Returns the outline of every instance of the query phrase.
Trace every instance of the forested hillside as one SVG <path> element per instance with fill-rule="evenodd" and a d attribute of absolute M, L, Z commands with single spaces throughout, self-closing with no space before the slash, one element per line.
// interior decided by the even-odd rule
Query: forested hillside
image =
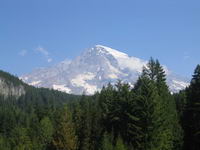
<path fill-rule="evenodd" d="M 5 97 L 5 93 L 1 93 L 0 102 L 0 150 L 200 150 L 200 64 L 196 68 L 189 87 L 175 94 L 171 94 L 166 83 L 166 76 L 164 70 L 158 61 L 151 58 L 147 66 L 143 68 L 142 74 L 138 79 L 134 87 L 130 87 L 130 85 L 119 80 L 115 85 L 109 84 L 102 88 L 103 89 L 92 96 L 83 95 L 81 96 L 71 95 L 57 91 L 43 88 L 35 88 L 25 84 L 17 78 L 5 72 L 0 72 L 0 78 L 4 80 L 7 86 L 21 86 L 25 91 L 18 96 L 9 94 Z"/>

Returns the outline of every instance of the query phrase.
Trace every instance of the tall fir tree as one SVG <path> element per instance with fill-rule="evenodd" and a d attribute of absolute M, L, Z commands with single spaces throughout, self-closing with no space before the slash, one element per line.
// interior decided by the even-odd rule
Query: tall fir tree
<path fill-rule="evenodd" d="M 140 138 L 135 142 L 139 143 L 136 149 L 141 150 L 146 149 L 144 150 L 149 150 L 160 149 L 160 143 L 157 139 L 161 140 L 159 134 L 161 131 L 162 122 L 160 122 L 161 113 L 159 109 L 160 109 L 159 96 L 157 92 L 155 84 L 145 75 L 142 75 L 138 80 L 135 86 L 134 91 L 136 93 L 137 97 L 137 114 L 136 114 L 139 119 L 140 117 L 139 124 L 141 128 Z"/>
<path fill-rule="evenodd" d="M 78 140 L 77 146 L 78 150 L 86 150 L 90 148 L 90 130 L 91 132 L 90 123 L 91 125 L 90 120 L 89 105 L 88 96 L 84 95 L 82 95 L 80 100 L 77 106 L 76 111 L 76 118 L 75 120 L 76 132 Z"/>
<path fill-rule="evenodd" d="M 184 127 L 185 131 L 184 146 L 185 150 L 189 150 L 187 149 L 194 150 L 199 150 L 200 148 L 200 65 L 197 65 L 196 70 L 195 68 L 194 74 L 189 87 L 186 91 L 187 95 L 187 102 L 184 114 Z"/>
<path fill-rule="evenodd" d="M 159 109 L 160 116 L 157 116 L 160 118 L 160 122 L 162 123 L 161 127 L 162 127 L 161 131 L 159 132 L 160 136 L 156 136 L 160 139 L 156 139 L 161 142 L 159 142 L 161 147 L 159 148 L 164 149 L 180 149 L 181 145 L 182 135 L 182 131 L 176 109 L 176 105 L 174 100 L 170 93 L 170 92 L 166 83 L 166 77 L 165 72 L 163 68 L 160 64 L 158 60 L 155 61 L 152 57 L 148 63 L 146 67 L 144 67 L 143 72 L 143 76 L 145 76 L 149 78 L 155 85 L 159 98 L 158 97 L 158 102 L 160 106 Z"/>
<path fill-rule="evenodd" d="M 74 127 L 75 127 L 72 121 L 72 117 L 71 114 L 66 106 L 65 106 L 62 111 L 57 115 L 59 115 L 56 122 L 56 130 L 53 136 L 52 145 L 56 150 L 76 150 L 77 146 L 77 136 L 75 135 L 75 131 Z"/>

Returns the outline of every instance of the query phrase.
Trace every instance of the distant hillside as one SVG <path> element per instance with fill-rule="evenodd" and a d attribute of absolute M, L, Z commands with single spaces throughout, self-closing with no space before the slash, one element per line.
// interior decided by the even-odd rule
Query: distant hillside
<path fill-rule="evenodd" d="M 43 100 L 48 98 L 53 99 L 56 101 L 64 101 L 73 99 L 73 97 L 77 97 L 77 96 L 70 94 L 51 89 L 43 88 L 37 88 L 32 86 L 25 83 L 17 77 L 7 72 L 0 70 L 0 96 L 4 97 L 4 99 L 10 98 L 21 99 L 26 98 L 26 100 L 31 99 L 39 99 Z M 32 98 L 27 98 L 30 97 L 33 96 Z"/>

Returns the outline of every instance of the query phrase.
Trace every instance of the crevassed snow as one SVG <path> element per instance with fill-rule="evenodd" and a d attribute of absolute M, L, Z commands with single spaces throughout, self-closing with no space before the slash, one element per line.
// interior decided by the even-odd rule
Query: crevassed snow
<path fill-rule="evenodd" d="M 174 84 L 178 85 L 184 88 L 190 85 L 189 84 L 189 83 L 184 82 L 182 81 L 172 80 Z"/>
<path fill-rule="evenodd" d="M 96 45 L 97 49 L 98 47 L 99 49 L 102 53 L 106 53 L 104 51 L 108 52 L 109 53 L 114 57 L 115 57 L 118 62 L 119 65 L 121 69 L 125 69 L 127 68 L 133 71 L 136 71 L 140 73 L 141 73 L 144 65 L 145 67 L 148 62 L 149 61 L 145 61 L 141 59 L 134 57 L 130 57 L 126 54 L 117 50 L 101 45 Z M 166 66 L 163 66 L 164 70 L 167 75 L 171 73 L 170 72 Z M 101 50 L 102 49 L 104 50 Z"/>
<path fill-rule="evenodd" d="M 76 77 L 71 80 L 71 83 L 76 85 L 79 86 L 83 86 L 86 80 L 92 80 L 95 76 L 93 73 L 89 72 L 88 73 L 80 74 L 76 76 Z"/>
<path fill-rule="evenodd" d="M 85 81 L 90 80 L 92 80 L 95 76 L 96 75 L 90 72 L 87 73 L 81 74 L 80 74 L 76 76 L 76 77 L 71 80 L 72 85 L 80 87 L 84 87 L 85 91 L 86 89 L 87 94 L 94 94 L 96 90 L 97 92 L 98 88 L 96 87 L 98 86 L 89 84 Z"/>
<path fill-rule="evenodd" d="M 111 65 L 109 61 L 106 62 L 109 68 L 112 73 L 123 74 L 121 71 Z"/>
<path fill-rule="evenodd" d="M 111 74 L 107 76 L 114 79 L 115 77 L 115 79 L 119 77 L 116 75 L 120 75 L 127 76 L 129 75 L 122 72 L 118 69 L 111 65 L 109 61 L 107 62 L 106 62 L 108 66 L 111 73 Z"/>
<path fill-rule="evenodd" d="M 34 86 L 35 86 L 39 84 L 40 83 L 42 82 L 40 81 L 34 81 L 28 84 Z"/>
<path fill-rule="evenodd" d="M 172 93 L 177 92 L 187 87 L 188 85 L 189 87 L 189 83 L 183 81 L 173 80 L 172 79 L 172 83 L 169 85 L 171 92 Z"/>
<path fill-rule="evenodd" d="M 64 85 L 55 85 L 54 83 L 53 88 L 53 89 L 64 92 L 69 93 L 71 93 L 71 89 L 70 89 Z"/>
<path fill-rule="evenodd" d="M 146 66 L 147 62 L 135 57 L 130 57 L 126 54 L 113 49 L 102 45 L 96 45 L 97 48 L 102 49 L 103 49 L 112 55 L 117 60 L 119 65 L 121 69 L 125 69 L 127 68 L 134 71 L 141 72 L 142 72 L 143 65 L 144 66 Z"/>
<path fill-rule="evenodd" d="M 96 45 L 97 48 L 103 48 L 104 49 L 116 58 L 127 58 L 128 56 L 128 55 L 117 50 L 115 50 L 111 48 L 101 45 Z"/>

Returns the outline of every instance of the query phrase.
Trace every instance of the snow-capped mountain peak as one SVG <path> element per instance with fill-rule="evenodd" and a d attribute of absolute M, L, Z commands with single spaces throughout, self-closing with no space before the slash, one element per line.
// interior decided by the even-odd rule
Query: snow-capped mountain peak
<path fill-rule="evenodd" d="M 117 61 L 120 68 L 122 69 L 126 69 L 134 71 L 141 73 L 142 69 L 142 67 L 146 65 L 147 61 L 145 61 L 141 59 L 134 57 L 130 57 L 126 54 L 117 50 L 110 48 L 106 46 L 101 45 L 97 45 L 89 50 L 93 51 L 94 51 L 94 50 L 101 54 L 106 55 L 110 55 Z"/>
<path fill-rule="evenodd" d="M 79 56 L 73 60 L 69 61 L 70 60 L 65 60 L 58 64 L 54 66 L 33 71 L 32 73 L 25 75 L 21 77 L 24 81 L 32 85 L 39 87 L 46 87 L 55 89 L 69 93 L 80 94 L 84 92 L 87 94 L 92 94 L 96 91 L 98 91 L 105 85 L 109 82 L 114 83 L 119 79 L 123 81 L 127 82 L 133 85 L 142 71 L 143 66 L 147 65 L 147 61 L 135 57 L 131 57 L 124 53 L 106 46 L 100 45 L 95 45 L 95 46 L 85 51 Z M 188 85 L 187 81 L 180 78 L 176 76 L 164 66 L 167 76 L 167 81 L 171 91 L 175 92 L 179 90 L 184 88 Z"/>
<path fill-rule="evenodd" d="M 114 49 L 101 45 L 96 45 L 95 48 L 92 49 L 96 49 L 100 51 L 98 52 L 105 53 L 106 52 L 110 54 L 117 59 L 121 58 L 125 58 L 123 59 L 128 58 L 128 55 L 124 53 Z"/>

